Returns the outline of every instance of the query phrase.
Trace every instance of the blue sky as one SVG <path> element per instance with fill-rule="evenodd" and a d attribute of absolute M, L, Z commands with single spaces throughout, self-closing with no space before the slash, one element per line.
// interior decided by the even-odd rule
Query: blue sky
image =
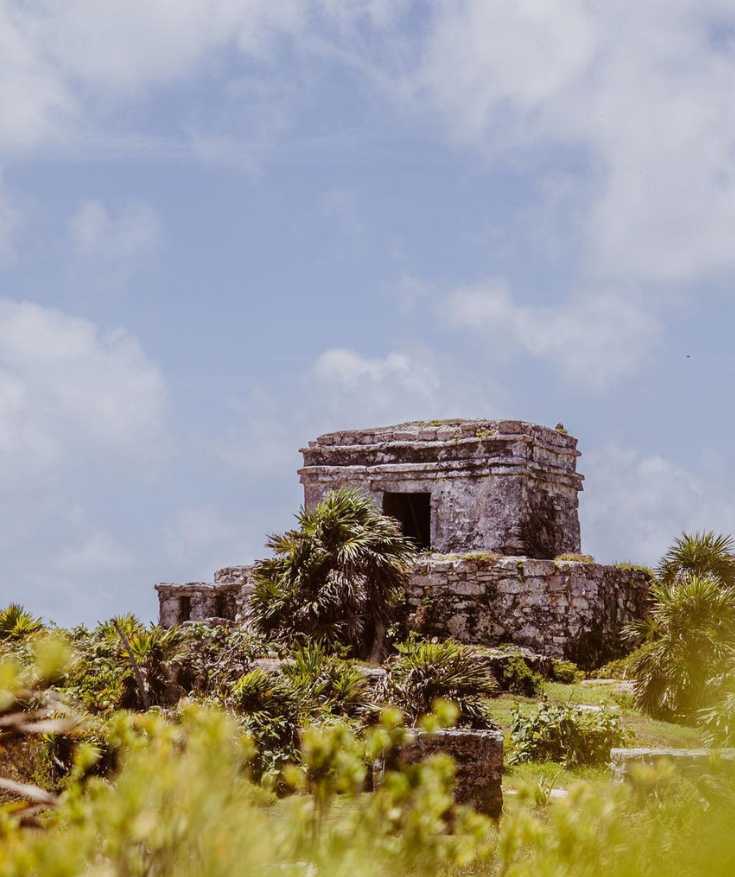
<path fill-rule="evenodd" d="M 5 567 L 2 594 L 64 624 L 130 610 L 154 617 L 153 582 L 210 579 L 213 568 L 262 556 L 265 534 L 288 526 L 300 502 L 298 448 L 313 435 L 335 428 L 449 416 L 522 418 L 552 425 L 561 420 L 581 441 L 583 546 L 600 559 L 652 562 L 685 527 L 735 530 L 732 409 L 735 239 L 735 6 L 722 0 L 650 0 L 645 4 L 572 0 L 278 0 L 65 0 L 0 0 L 0 541 Z"/>

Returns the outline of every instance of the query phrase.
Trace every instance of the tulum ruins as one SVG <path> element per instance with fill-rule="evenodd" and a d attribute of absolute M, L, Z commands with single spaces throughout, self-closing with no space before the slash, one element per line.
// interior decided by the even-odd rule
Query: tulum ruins
<path fill-rule="evenodd" d="M 385 514 L 395 517 L 421 550 L 410 575 L 407 591 L 408 627 L 426 636 L 450 637 L 465 643 L 489 645 L 512 643 L 587 666 L 618 655 L 622 626 L 645 614 L 650 580 L 647 572 L 629 565 L 602 565 L 581 553 L 578 494 L 583 490 L 583 476 L 577 472 L 577 440 L 561 427 L 551 428 L 514 420 L 455 420 L 412 422 L 394 426 L 324 433 L 301 450 L 304 465 L 299 471 L 306 510 L 312 509 L 329 491 L 344 487 L 358 488 L 368 494 Z M 249 598 L 253 588 L 252 565 L 237 565 L 216 570 L 213 583 L 158 584 L 159 620 L 163 627 L 205 619 L 247 623 Z"/>

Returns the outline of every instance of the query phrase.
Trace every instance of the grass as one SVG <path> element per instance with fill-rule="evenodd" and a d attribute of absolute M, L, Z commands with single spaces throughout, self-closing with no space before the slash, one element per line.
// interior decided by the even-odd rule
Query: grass
<path fill-rule="evenodd" d="M 631 734 L 630 746 L 657 748 L 662 747 L 685 748 L 702 746 L 701 731 L 693 727 L 655 720 L 643 714 L 633 706 L 630 695 L 617 691 L 615 686 L 605 685 L 582 685 L 578 683 L 568 684 L 545 682 L 542 695 L 551 703 L 581 704 L 607 707 L 619 711 L 623 725 Z M 510 736 L 511 714 L 514 707 L 518 706 L 522 713 L 531 715 L 537 707 L 538 699 L 509 694 L 504 694 L 488 703 L 489 714 L 503 732 L 507 748 L 511 746 Z"/>
<path fill-rule="evenodd" d="M 655 720 L 643 714 L 633 706 L 630 695 L 615 690 L 617 686 L 569 684 L 549 682 L 544 684 L 543 696 L 552 703 L 582 704 L 607 707 L 620 712 L 622 723 L 631 736 L 629 746 L 652 748 L 686 748 L 702 746 L 700 730 L 692 727 Z M 503 786 L 507 806 L 514 808 L 514 798 L 518 791 L 529 784 L 537 784 L 546 789 L 567 789 L 578 780 L 603 781 L 610 780 L 608 767 L 586 767 L 567 769 L 554 762 L 534 762 L 508 766 L 507 755 L 512 748 L 510 733 L 512 711 L 516 706 L 525 714 L 532 714 L 538 706 L 538 699 L 509 694 L 504 694 L 488 702 L 488 712 L 503 732 L 506 751 Z"/>

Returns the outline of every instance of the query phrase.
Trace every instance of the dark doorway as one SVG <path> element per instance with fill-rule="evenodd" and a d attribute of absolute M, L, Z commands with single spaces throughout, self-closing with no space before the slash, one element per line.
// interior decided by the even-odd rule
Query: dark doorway
<path fill-rule="evenodd" d="M 178 613 L 178 624 L 190 620 L 191 615 L 191 596 L 183 596 L 179 598 Z"/>
<path fill-rule="evenodd" d="M 392 516 L 400 522 L 403 534 L 414 540 L 420 549 L 429 549 L 431 540 L 430 535 L 430 493 L 392 493 L 386 492 L 383 496 L 383 513 Z"/>

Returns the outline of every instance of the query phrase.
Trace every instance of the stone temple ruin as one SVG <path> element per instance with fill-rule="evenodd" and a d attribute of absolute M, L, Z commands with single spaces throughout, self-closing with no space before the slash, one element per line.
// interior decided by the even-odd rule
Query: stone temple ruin
<path fill-rule="evenodd" d="M 414 538 L 422 551 L 411 574 L 408 588 L 409 626 L 428 636 L 451 636 L 463 642 L 482 644 L 515 643 L 555 657 L 565 657 L 587 666 L 617 654 L 621 626 L 645 612 L 649 583 L 647 573 L 631 567 L 600 565 L 581 555 L 578 498 L 584 477 L 576 471 L 577 441 L 560 428 L 553 429 L 518 421 L 458 420 L 443 422 L 417 422 L 388 427 L 324 434 L 303 449 L 304 466 L 299 470 L 307 510 L 313 508 L 330 490 L 347 486 L 365 490 L 386 513 L 398 518 L 405 534 Z M 162 626 L 212 617 L 246 622 L 252 584 L 252 566 L 235 566 L 217 570 L 213 583 L 157 584 Z"/>

